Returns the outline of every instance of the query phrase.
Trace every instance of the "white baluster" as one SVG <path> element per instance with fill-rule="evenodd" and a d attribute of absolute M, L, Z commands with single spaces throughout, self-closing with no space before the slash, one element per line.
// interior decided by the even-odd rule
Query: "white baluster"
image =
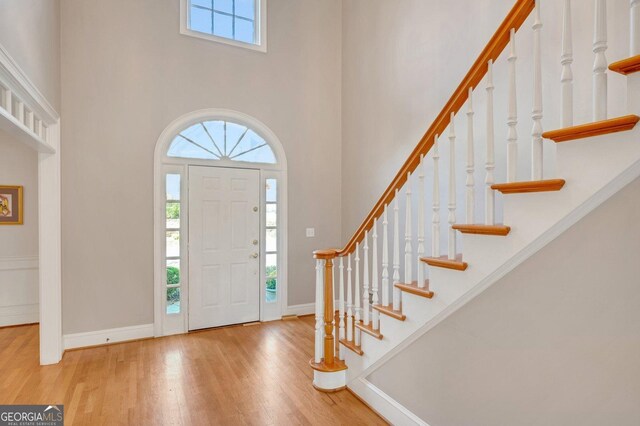
<path fill-rule="evenodd" d="M 433 148 L 433 164 L 434 168 L 433 189 L 433 201 L 432 208 L 433 212 L 432 221 L 432 257 L 440 257 L 440 195 L 439 172 L 439 161 L 440 157 L 439 150 L 438 135 L 435 134 Z"/>
<path fill-rule="evenodd" d="M 454 121 L 454 113 L 452 112 L 450 116 L 450 132 L 449 136 L 450 146 L 449 184 L 449 200 L 448 204 L 449 214 L 448 216 L 449 230 L 448 258 L 455 261 L 456 255 L 456 232 L 452 227 L 456 222 L 456 182 L 455 169 L 456 165 L 455 154 L 455 141 L 456 139 Z"/>
<path fill-rule="evenodd" d="M 630 56 L 640 55 L 640 0 L 630 0 L 630 39 L 631 37 L 630 46 Z"/>
<path fill-rule="evenodd" d="M 336 285 L 337 283 L 335 279 L 335 263 L 333 260 L 331 263 L 331 272 L 332 294 L 334 299 L 333 302 L 332 322 L 334 342 L 339 336 L 338 323 L 336 323 L 335 312 L 336 308 L 335 303 L 335 299 L 338 294 L 336 291 Z M 335 344 L 333 348 L 334 350 L 334 357 L 335 355 Z M 326 264 L 325 269 L 326 271 Z M 326 325 L 326 319 L 325 322 Z"/>
<path fill-rule="evenodd" d="M 360 279 L 360 270 L 359 243 L 356 243 L 355 254 L 355 292 L 354 296 L 355 302 L 355 317 L 354 319 L 356 324 L 360 323 L 361 319 Z M 355 334 L 354 338 L 356 346 L 360 346 L 361 342 L 361 331 L 355 327 L 354 332 Z"/>
<path fill-rule="evenodd" d="M 6 90 L 3 90 L 3 96 L 2 103 L 3 107 L 7 112 L 10 115 L 14 114 L 13 113 L 13 98 L 12 91 L 8 89 L 4 89 Z"/>
<path fill-rule="evenodd" d="M 399 192 L 396 188 L 394 203 L 394 229 L 393 252 L 393 285 L 394 283 L 392 302 L 394 310 L 400 310 L 400 305 L 401 291 L 394 285 L 400 283 L 400 274 L 399 270 L 400 266 L 399 234 Z"/>
<path fill-rule="evenodd" d="M 388 227 L 387 208 L 386 204 L 384 208 L 383 219 L 383 225 L 382 268 L 382 306 L 389 306 L 389 262 L 388 239 Z"/>
<path fill-rule="evenodd" d="M 418 176 L 419 180 L 418 190 L 419 194 L 418 231 L 418 236 L 417 257 L 416 261 L 417 267 L 417 286 L 424 289 L 425 281 L 425 270 L 426 264 L 419 259 L 425 256 L 425 247 L 424 243 L 425 237 L 425 195 L 426 187 L 425 189 L 424 155 L 421 155 L 420 159 L 419 172 Z"/>
<path fill-rule="evenodd" d="M 372 236 L 372 305 L 379 305 L 378 286 L 378 273 L 378 245 L 377 224 L 377 220 L 378 219 L 374 220 Z M 375 308 L 372 312 L 372 327 L 375 331 L 379 329 L 379 312 Z"/>
<path fill-rule="evenodd" d="M 324 299 L 324 281 L 323 277 L 324 261 L 317 258 L 316 263 L 316 294 L 315 309 L 316 307 L 315 318 L 316 322 L 315 327 L 315 351 L 314 360 L 316 363 L 320 363 L 324 355 Z"/>
<path fill-rule="evenodd" d="M 19 122 L 24 123 L 25 106 L 24 105 L 20 100 L 17 100 L 16 109 L 16 118 Z"/>
<path fill-rule="evenodd" d="M 517 142 L 518 138 L 517 131 L 517 103 L 516 80 L 516 65 L 517 59 L 515 43 L 515 30 L 513 27 L 510 32 L 510 53 L 508 59 L 508 72 L 509 76 L 508 99 L 508 113 L 507 122 L 508 126 L 507 145 L 507 182 L 515 182 L 517 179 L 517 169 L 518 149 Z"/>
<path fill-rule="evenodd" d="M 36 118 L 34 124 L 34 132 L 35 132 L 37 136 L 41 137 L 42 131 L 42 121 L 38 118 Z"/>
<path fill-rule="evenodd" d="M 467 174 L 466 185 L 467 189 L 466 200 L 466 224 L 475 224 L 475 202 L 474 155 L 474 129 L 473 120 L 474 114 L 472 97 L 473 95 L 473 88 L 470 87 L 468 93 L 467 127 Z"/>
<path fill-rule="evenodd" d="M 27 109 L 25 111 L 25 116 L 24 123 L 26 127 L 30 130 L 35 133 L 34 122 L 34 114 L 31 110 Z"/>
<path fill-rule="evenodd" d="M 351 257 L 351 253 L 347 257 L 347 276 L 348 274 L 347 283 L 347 314 L 346 333 L 346 337 L 347 341 L 352 342 L 353 340 L 353 303 L 352 294 L 353 290 L 352 285 L 352 274 Z"/>
<path fill-rule="evenodd" d="M 404 282 L 408 284 L 412 283 L 412 232 L 412 205 L 411 200 L 412 194 L 410 178 L 410 173 L 407 173 L 406 190 L 405 222 L 405 261 Z"/>
<path fill-rule="evenodd" d="M 370 296 L 369 291 L 370 286 L 369 275 L 369 257 L 368 250 L 369 252 L 368 239 L 368 231 L 366 231 L 364 236 L 363 253 L 364 258 L 363 261 L 363 290 L 362 301 L 363 319 L 364 325 L 370 325 L 370 307 L 369 300 Z"/>
<path fill-rule="evenodd" d="M 345 292 L 344 273 L 344 257 L 340 257 L 339 266 L 339 326 L 338 339 L 345 339 L 345 297 L 344 290 Z M 339 345 L 340 359 L 344 359 L 344 349 L 343 345 Z"/>
<path fill-rule="evenodd" d="M 534 37 L 533 68 L 534 86 L 532 116 L 533 121 L 532 134 L 532 155 L 531 180 L 541 180 L 543 177 L 543 142 L 542 135 L 543 131 L 542 124 L 543 111 L 542 106 L 542 76 L 541 53 L 541 43 L 540 36 L 542 25 L 540 17 L 540 7 L 539 0 L 535 0 L 533 31 Z"/>
<path fill-rule="evenodd" d="M 605 120 L 607 117 L 607 76 L 606 71 L 608 66 L 605 52 L 607 48 L 606 0 L 595 0 L 595 22 L 593 46 L 593 52 L 595 56 L 593 68 L 593 121 Z"/>
<path fill-rule="evenodd" d="M 494 126 L 494 109 L 493 94 L 494 90 L 493 79 L 493 62 L 491 59 L 488 64 L 486 95 L 487 109 L 487 121 L 486 130 L 487 134 L 486 149 L 486 159 L 485 168 L 486 172 L 485 183 L 485 225 L 494 225 L 495 221 L 495 195 L 494 191 L 491 187 L 495 182 L 494 172 L 495 166 L 495 154 L 494 145 L 495 141 Z"/>
<path fill-rule="evenodd" d="M 564 0 L 564 8 L 562 42 L 562 52 L 561 59 L 562 71 L 561 78 L 562 114 L 562 128 L 573 126 L 573 75 L 571 65 L 573 62 L 572 35 L 571 0 Z"/>

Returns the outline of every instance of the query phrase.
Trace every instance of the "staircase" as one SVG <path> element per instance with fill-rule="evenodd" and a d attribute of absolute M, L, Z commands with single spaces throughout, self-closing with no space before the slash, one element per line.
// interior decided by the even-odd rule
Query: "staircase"
<path fill-rule="evenodd" d="M 594 23 L 579 23 L 593 29 L 592 122 L 574 126 L 574 93 L 571 0 L 563 0 L 561 74 L 555 83 L 561 96 L 544 102 L 559 102 L 556 130 L 543 132 L 543 75 L 540 7 L 545 0 L 518 0 L 449 100 L 345 248 L 316 251 L 316 305 L 315 354 L 310 364 L 314 371 L 314 388 L 328 393 L 348 387 L 393 422 L 405 422 L 385 413 L 385 404 L 394 405 L 366 386 L 366 376 L 527 259 L 627 184 L 640 175 L 640 135 L 638 127 L 640 104 L 640 0 L 630 0 L 630 57 L 610 64 L 611 78 L 626 79 L 627 115 L 613 118 L 607 117 L 607 0 L 595 0 Z M 496 168 L 495 153 L 496 145 L 494 91 L 497 84 L 507 86 L 506 151 L 506 182 L 495 182 Z M 532 52 L 533 82 L 517 85 L 516 36 L 522 36 L 525 22 L 531 21 Z M 533 129 L 526 141 L 518 137 L 517 95 L 525 93 L 534 101 L 529 119 Z M 555 143 L 555 176 L 545 176 L 543 146 Z M 455 130 L 461 121 L 466 122 L 465 158 L 456 158 L 456 143 L 461 139 Z M 484 149 L 484 183 L 475 183 L 479 141 Z M 483 98 L 483 136 L 474 133 L 479 123 L 473 100 Z M 507 68 L 504 81 L 494 81 L 494 66 Z M 518 172 L 518 159 L 527 153 L 530 169 Z M 455 179 L 460 168 L 466 173 L 464 187 Z M 457 190 L 464 190 L 464 205 L 459 207 Z M 484 186 L 483 199 L 476 199 L 478 186 Z M 524 181 L 517 178 L 525 173 L 529 178 Z M 440 164 L 443 153 L 448 162 Z M 499 212 L 503 223 L 498 223 Z"/>

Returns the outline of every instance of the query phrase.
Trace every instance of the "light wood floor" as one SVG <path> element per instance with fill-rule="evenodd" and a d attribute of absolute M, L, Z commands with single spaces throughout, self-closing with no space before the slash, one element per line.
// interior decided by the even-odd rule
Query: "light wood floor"
<path fill-rule="evenodd" d="M 42 367 L 38 366 L 38 327 L 34 325 L 0 329 L 0 404 L 65 404 L 65 424 L 196 425 L 290 425 L 386 424 L 382 419 L 346 390 L 330 395 L 312 389 L 312 371 L 307 363 L 313 354 L 313 317 L 245 327 L 239 326 L 168 337 L 67 352 L 59 365 Z"/>

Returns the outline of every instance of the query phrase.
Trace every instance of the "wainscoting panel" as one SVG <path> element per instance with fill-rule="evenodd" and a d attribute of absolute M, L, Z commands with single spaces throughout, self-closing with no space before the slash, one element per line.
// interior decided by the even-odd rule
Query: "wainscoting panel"
<path fill-rule="evenodd" d="M 0 327 L 20 324 L 35 323 L 39 321 L 39 303 L 38 299 L 39 295 L 38 285 L 39 281 L 38 261 L 38 257 L 5 257 L 0 259 L 0 293 L 2 296 L 0 299 Z"/>

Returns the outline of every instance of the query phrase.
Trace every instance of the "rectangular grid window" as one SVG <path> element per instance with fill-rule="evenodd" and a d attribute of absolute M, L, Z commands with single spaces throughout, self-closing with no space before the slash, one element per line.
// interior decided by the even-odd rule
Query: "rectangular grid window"
<path fill-rule="evenodd" d="M 166 314 L 179 314 L 181 309 L 180 303 L 181 301 L 181 232 L 181 178 L 180 174 L 166 174 L 166 198 L 165 219 L 166 223 L 165 230 L 166 234 L 165 253 L 166 289 Z"/>
<path fill-rule="evenodd" d="M 265 201 L 266 199 L 265 216 L 266 231 L 265 240 L 265 248 L 266 252 L 265 256 L 266 296 L 266 303 L 272 303 L 277 301 L 278 263 L 278 241 L 277 180 L 269 177 L 266 181 Z"/>
<path fill-rule="evenodd" d="M 253 44 L 257 44 L 256 29 L 256 0 L 190 0 L 189 7 L 189 29 L 196 31 L 245 43 Z"/>

